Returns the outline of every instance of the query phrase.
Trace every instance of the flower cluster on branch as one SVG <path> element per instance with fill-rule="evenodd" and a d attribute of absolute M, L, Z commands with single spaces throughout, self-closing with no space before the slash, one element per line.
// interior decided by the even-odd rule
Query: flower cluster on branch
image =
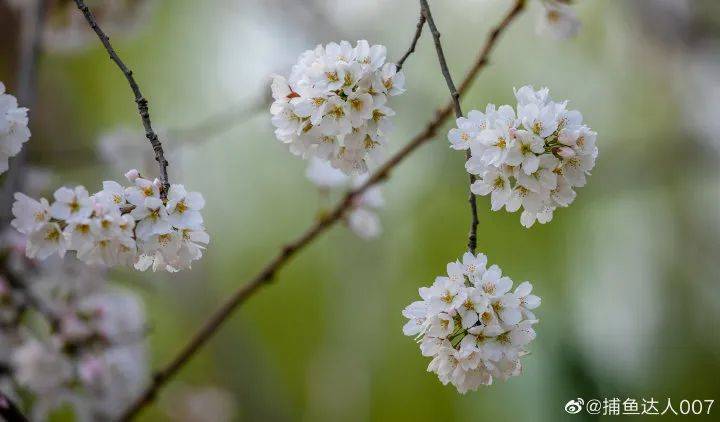
<path fill-rule="evenodd" d="M 535 90 L 530 86 L 524 86 L 514 92 L 517 99 L 517 110 L 507 104 L 499 107 L 489 103 L 484 112 L 473 110 L 464 118 L 457 119 L 457 127 L 450 130 L 448 136 L 452 149 L 471 150 L 471 157 L 466 163 L 467 172 L 479 176 L 471 188 L 473 193 L 480 195 L 491 195 L 491 210 L 496 211 L 504 208 L 509 212 L 515 212 L 522 208 L 521 223 L 526 227 L 532 226 L 535 222 L 546 223 L 550 221 L 556 208 L 569 206 L 577 196 L 573 188 L 585 186 L 587 176 L 594 166 L 598 151 L 596 144 L 597 134 L 585 125 L 581 112 L 567 109 L 567 101 L 557 103 L 551 99 L 547 88 Z"/>
<path fill-rule="evenodd" d="M 502 273 L 501 269 L 495 264 L 487 268 L 487 257 L 483 254 L 473 255 L 467 251 L 461 261 L 450 262 L 447 266 L 447 276 L 437 277 L 431 286 L 418 289 L 422 300 L 414 302 L 404 309 L 403 314 L 409 320 L 403 328 L 404 334 L 418 338 L 423 356 L 433 357 L 427 371 L 436 373 L 443 384 L 452 383 L 461 394 L 484 385 L 491 385 L 494 379 L 506 380 L 521 373 L 520 357 L 527 353 L 525 348 L 535 337 L 533 326 L 537 321 L 532 311 L 540 305 L 540 298 L 531 294 L 532 286 L 527 280 L 512 290 L 513 281 Z"/>
<path fill-rule="evenodd" d="M 348 174 L 362 174 L 368 171 L 368 158 L 378 161 L 387 142 L 387 136 L 393 128 L 390 119 L 395 113 L 387 104 L 389 97 L 404 93 L 404 74 L 392 63 L 386 63 L 386 48 L 381 45 L 370 45 L 366 40 L 359 40 L 354 48 L 349 42 L 332 43 L 304 52 L 293 67 L 289 77 L 274 75 L 271 88 L 274 101 L 271 107 L 272 121 L 277 139 L 288 145 L 292 153 L 306 158 L 312 156 L 329 161 L 333 166 Z"/>
<path fill-rule="evenodd" d="M 72 188 L 62 187 L 54 193 L 54 201 L 51 205 L 44 197 L 37 201 L 21 193 L 15 195 L 16 200 L 13 206 L 14 219 L 11 223 L 17 230 L 28 236 L 27 257 L 42 259 L 56 253 L 61 257 L 69 250 L 76 251 L 78 259 L 90 265 L 132 265 L 139 270 L 152 269 L 173 272 L 189 268 L 192 262 L 201 258 L 204 247 L 209 241 L 200 211 L 204 206 L 203 196 L 196 192 L 187 192 L 183 185 L 175 184 L 171 186 L 166 199 L 161 199 L 161 181 L 143 179 L 135 169 L 125 174 L 133 186 L 125 187 L 114 181 L 104 181 L 102 190 L 91 196 L 83 186 Z"/>

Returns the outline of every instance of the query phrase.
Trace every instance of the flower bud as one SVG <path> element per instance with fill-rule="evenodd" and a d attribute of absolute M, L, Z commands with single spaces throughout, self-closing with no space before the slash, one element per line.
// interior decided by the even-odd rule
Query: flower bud
<path fill-rule="evenodd" d="M 138 179 L 140 176 L 139 172 L 137 169 L 133 169 L 125 173 L 125 177 L 132 183 L 134 183 L 136 179 Z"/>

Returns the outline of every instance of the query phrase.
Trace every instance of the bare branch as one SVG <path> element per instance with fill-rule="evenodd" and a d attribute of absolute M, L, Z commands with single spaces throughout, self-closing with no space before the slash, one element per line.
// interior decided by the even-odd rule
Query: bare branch
<path fill-rule="evenodd" d="M 451 97 L 456 118 L 464 117 L 461 107 L 459 99 L 459 94 L 455 86 L 447 64 L 440 39 L 441 35 L 437 28 L 431 13 L 427 0 L 420 0 L 421 12 L 428 22 L 433 37 L 434 43 L 442 73 L 446 81 Z M 477 244 L 477 233 L 478 219 L 476 197 L 470 189 L 468 196 L 468 202 L 470 206 L 471 218 L 471 222 L 468 237 L 468 251 L 475 255 Z M 476 179 L 475 175 L 469 173 L 469 190 Z M 470 150 L 466 150 L 466 159 L 470 159 L 471 155 Z"/>
<path fill-rule="evenodd" d="M 422 33 L 423 27 L 426 21 L 425 15 L 421 13 L 416 27 L 416 31 L 413 37 L 409 48 L 405 54 L 400 58 L 396 64 L 397 68 L 397 72 L 401 70 L 406 60 L 411 54 L 415 52 L 416 46 L 419 39 Z"/>
<path fill-rule="evenodd" d="M 145 130 L 146 136 L 150 142 L 155 154 L 155 158 L 158 163 L 160 170 L 160 179 L 162 183 L 161 195 L 165 200 L 169 187 L 169 182 L 167 170 L 168 163 L 164 156 L 163 148 L 161 143 L 152 127 L 147 99 L 143 95 L 138 84 L 133 77 L 133 73 L 124 63 L 117 54 L 111 44 L 109 38 L 99 26 L 94 16 L 83 0 L 74 0 L 77 6 L 83 14 L 89 25 L 95 32 L 112 59 L 125 76 L 133 92 L 140 116 Z"/>
<path fill-rule="evenodd" d="M 346 194 L 340 202 L 322 219 L 314 224 L 295 240 L 285 245 L 278 254 L 263 267 L 258 274 L 237 290 L 209 317 L 174 358 L 153 377 L 153 381 L 122 415 L 121 420 L 131 420 L 146 406 L 153 402 L 157 394 L 198 351 L 212 338 L 238 307 L 262 287 L 270 282 L 278 271 L 289 262 L 292 257 L 340 220 L 351 207 L 355 198 L 361 195 L 371 187 L 388 178 L 393 169 L 407 158 L 413 151 L 433 138 L 439 129 L 452 114 L 454 100 L 437 110 L 434 117 L 428 122 L 424 130 L 416 136 L 373 173 L 365 183 Z M 501 34 L 524 8 L 525 0 L 516 0 L 514 5 L 501 22 L 490 33 L 478 57 L 462 82 L 458 90 L 459 95 L 463 95 L 470 87 L 480 70 L 487 65 L 489 56 Z"/>

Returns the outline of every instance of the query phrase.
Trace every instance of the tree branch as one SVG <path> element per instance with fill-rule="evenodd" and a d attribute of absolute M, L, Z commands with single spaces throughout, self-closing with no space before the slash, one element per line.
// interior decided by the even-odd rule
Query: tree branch
<path fill-rule="evenodd" d="M 111 44 L 109 38 L 99 26 L 94 16 L 83 0 L 74 0 L 78 8 L 83 14 L 88 23 L 100 40 L 111 58 L 122 72 L 127 80 L 133 92 L 140 116 L 145 130 L 146 136 L 150 142 L 155 154 L 155 158 L 158 163 L 160 170 L 160 179 L 162 183 L 161 195 L 164 200 L 169 189 L 169 180 L 167 171 L 168 163 L 164 156 L 163 148 L 161 143 L 152 127 L 147 99 L 143 95 L 138 84 L 133 77 L 133 73 L 124 63 L 117 54 Z"/>
<path fill-rule="evenodd" d="M 28 420 L 22 412 L 14 402 L 8 398 L 5 394 L 0 391 L 0 415 L 5 421 L 10 422 L 27 422 Z"/>
<path fill-rule="evenodd" d="M 459 100 L 459 94 L 455 86 L 447 64 L 440 39 L 441 35 L 437 28 L 431 13 L 427 0 L 420 0 L 421 13 L 426 19 L 430 28 L 442 73 L 446 81 L 450 94 L 456 118 L 464 117 Z M 478 219 L 476 197 L 470 189 L 468 196 L 468 202 L 470 206 L 471 218 L 471 222 L 468 237 L 468 251 L 475 255 L 477 243 L 477 233 Z M 476 179 L 475 175 L 469 173 L 469 185 L 472 186 Z M 466 152 L 466 159 L 470 159 L 471 155 L 469 148 Z"/>
<path fill-rule="evenodd" d="M 340 202 L 322 219 L 313 225 L 295 240 L 285 245 L 278 254 L 263 267 L 258 274 L 237 290 L 210 316 L 188 342 L 170 362 L 156 373 L 151 383 L 124 413 L 120 419 L 124 421 L 133 419 L 146 406 L 153 402 L 157 394 L 165 385 L 221 327 L 241 304 L 273 279 L 274 275 L 297 253 L 340 220 L 352 206 L 354 199 L 376 184 L 388 178 L 393 169 L 407 158 L 412 152 L 435 136 L 438 130 L 450 116 L 453 109 L 453 100 L 443 107 L 437 110 L 434 117 L 429 121 L 424 129 L 373 173 L 365 183 L 346 194 Z M 516 0 L 514 6 L 505 16 L 501 23 L 491 30 L 478 57 L 459 87 L 458 92 L 461 96 L 469 89 L 480 70 L 487 65 L 489 56 L 501 34 L 524 8 L 525 0 Z"/>
<path fill-rule="evenodd" d="M 425 15 L 421 13 L 416 27 L 416 31 L 413 37 L 409 48 L 404 55 L 400 58 L 396 64 L 397 68 L 397 72 L 401 70 L 406 60 L 411 54 L 415 52 L 416 46 L 418 41 L 421 36 L 423 27 L 426 21 Z"/>

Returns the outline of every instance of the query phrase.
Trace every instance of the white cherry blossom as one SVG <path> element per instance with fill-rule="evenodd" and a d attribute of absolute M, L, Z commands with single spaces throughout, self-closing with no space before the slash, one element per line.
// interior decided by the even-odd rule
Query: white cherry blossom
<path fill-rule="evenodd" d="M 291 153 L 305 158 L 314 157 L 327 161 L 334 167 L 347 174 L 362 174 L 368 171 L 368 161 L 377 161 L 382 158 L 383 147 L 392 128 L 390 117 L 396 113 L 386 105 L 388 97 L 402 94 L 405 90 L 404 74 L 391 63 L 386 63 L 386 48 L 379 45 L 370 45 L 366 40 L 359 40 L 355 47 L 346 41 L 318 46 L 301 54 L 288 77 L 272 75 L 271 91 L 274 101 L 270 108 L 276 137 L 288 146 Z M 365 223 L 370 219 L 355 217 Z"/>
<path fill-rule="evenodd" d="M 431 287 L 423 287 L 418 290 L 422 299 L 412 303 L 401 312 L 409 320 L 402 329 L 405 335 L 418 337 L 422 355 L 432 358 L 427 370 L 435 373 L 443 384 L 452 384 L 461 393 L 477 389 L 481 386 L 492 384 L 494 379 L 506 380 L 521 373 L 520 358 L 527 353 L 526 347 L 536 336 L 533 326 L 538 322 L 531 310 L 540 306 L 540 298 L 531 294 L 532 286 L 529 282 L 522 283 L 512 292 L 512 279 L 503 276 L 499 267 L 495 264 L 486 269 L 487 259 L 483 254 L 473 255 L 467 252 L 463 257 L 463 262 L 451 262 L 448 266 L 449 277 L 438 277 Z"/>
<path fill-rule="evenodd" d="M 467 118 L 458 118 L 456 128 L 449 130 L 448 137 L 452 149 L 469 149 L 471 154 L 465 165 L 467 171 L 477 177 L 471 188 L 474 195 L 491 195 L 491 210 L 496 211 L 504 208 L 509 212 L 521 211 L 521 224 L 529 228 L 536 222 L 544 224 L 552 220 L 555 210 L 559 207 L 567 207 L 574 201 L 576 194 L 574 188 L 584 186 L 597 158 L 596 133 L 584 124 L 581 112 L 567 109 L 567 102 L 556 102 L 552 100 L 547 88 L 536 90 L 529 85 L 514 90 L 517 101 L 517 115 L 512 107 L 504 105 L 497 108 L 490 103 L 484 113 L 474 110 L 469 113 Z"/>
<path fill-rule="evenodd" d="M 30 132 L 28 126 L 27 108 L 18 107 L 17 99 L 13 96 L 5 92 L 5 85 L 0 81 L 0 175 L 9 169 L 8 159 L 16 155 L 21 151 L 23 144 L 29 140 L 30 136 Z"/>

